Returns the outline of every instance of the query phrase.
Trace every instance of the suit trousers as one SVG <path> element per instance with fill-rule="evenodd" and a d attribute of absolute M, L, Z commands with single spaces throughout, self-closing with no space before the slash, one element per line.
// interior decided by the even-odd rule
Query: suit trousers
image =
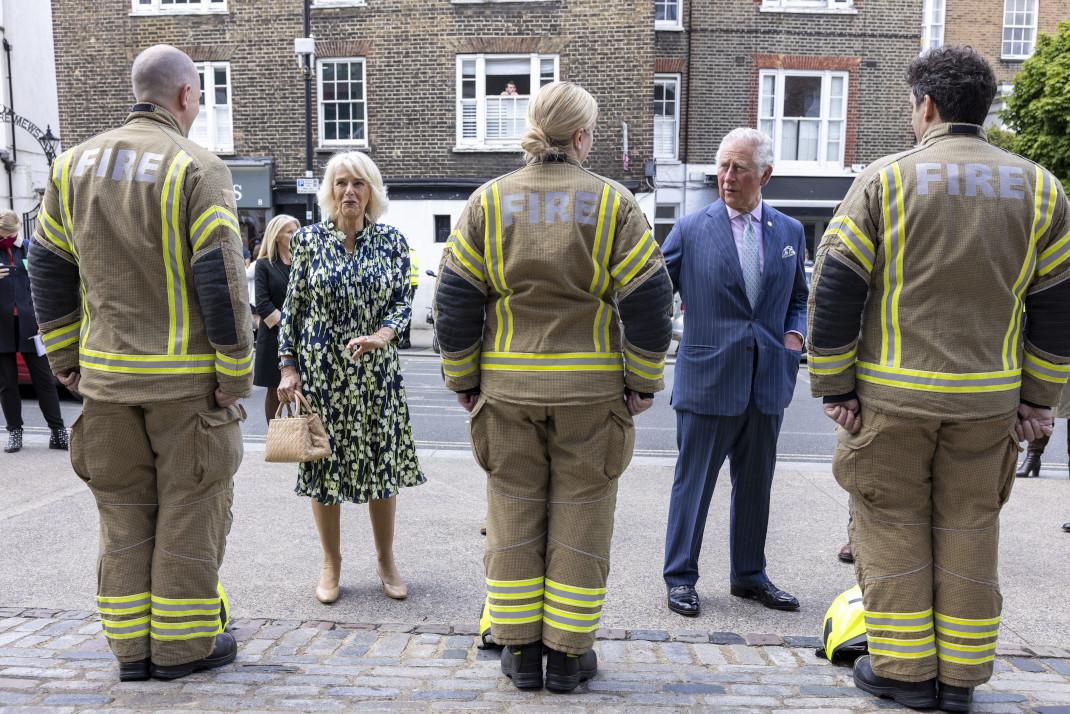
<path fill-rule="evenodd" d="M 47 358 L 32 352 L 24 352 L 23 357 L 32 381 L 40 409 L 48 426 L 54 430 L 64 426 L 57 389 Z M 8 431 L 23 427 L 21 396 L 19 392 L 16 353 L 0 353 L 0 406 L 4 415 Z"/>
<path fill-rule="evenodd" d="M 233 477 L 242 459 L 241 421 L 245 410 L 239 405 L 219 409 L 211 395 L 185 400 L 126 406 L 85 398 L 82 414 L 72 427 L 71 450 L 73 468 L 90 489 L 97 503 L 100 526 L 97 603 L 105 635 L 114 654 L 123 663 L 151 658 L 156 665 L 171 666 L 202 659 L 213 649 L 214 637 L 226 627 L 229 609 L 217 576 L 232 520 Z"/>
<path fill-rule="evenodd" d="M 472 411 L 470 424 L 474 456 L 487 475 L 488 518 L 485 563 L 488 607 L 494 641 L 503 645 L 521 645 L 541 641 L 555 650 L 580 655 L 592 648 L 606 592 L 618 480 L 630 460 L 634 443 L 634 425 L 623 399 L 585 405 L 557 406 L 521 405 L 483 397 Z"/>
<path fill-rule="evenodd" d="M 850 494 L 851 534 L 858 583 L 862 589 L 872 667 L 878 675 L 904 681 L 923 681 L 938 676 L 940 682 L 969 688 L 986 682 L 992 675 L 1002 602 L 997 571 L 1000 510 L 1010 496 L 1019 446 L 1014 435 L 1015 415 L 980 421 L 949 421 L 900 417 L 863 408 L 861 430 L 852 436 L 840 429 L 832 470 L 839 484 Z"/>
<path fill-rule="evenodd" d="M 715 416 L 677 410 L 677 441 L 679 454 L 671 493 L 665 545 L 664 579 L 668 586 L 694 585 L 699 577 L 698 564 L 709 507 L 720 469 L 726 458 L 730 458 L 731 496 L 730 523 L 731 585 L 754 587 L 766 582 L 764 550 L 768 523 L 770 492 L 775 466 L 777 441 L 783 417 L 783 412 L 772 415 L 762 413 L 752 400 L 743 414 L 738 416 Z"/>

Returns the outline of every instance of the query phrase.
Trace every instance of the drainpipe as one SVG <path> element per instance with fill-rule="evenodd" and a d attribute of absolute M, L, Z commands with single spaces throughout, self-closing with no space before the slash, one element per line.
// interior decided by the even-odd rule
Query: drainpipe
<path fill-rule="evenodd" d="M 3 40 L 3 49 L 5 53 L 8 86 L 11 139 L 11 155 L 10 160 L 4 162 L 8 181 L 9 193 L 9 208 L 14 209 L 15 205 L 12 167 L 17 163 L 16 127 L 15 123 L 14 100 L 11 55 L 12 46 L 5 36 Z"/>
<path fill-rule="evenodd" d="M 687 103 L 683 158 L 683 184 L 682 203 L 680 217 L 687 216 L 687 203 L 689 172 L 689 156 L 691 120 L 692 116 L 690 110 L 692 91 L 691 75 L 692 69 L 692 40 L 694 32 L 693 23 L 693 6 L 699 0 L 686 0 L 688 9 L 687 30 L 687 65 L 685 81 L 687 89 L 685 94 Z"/>

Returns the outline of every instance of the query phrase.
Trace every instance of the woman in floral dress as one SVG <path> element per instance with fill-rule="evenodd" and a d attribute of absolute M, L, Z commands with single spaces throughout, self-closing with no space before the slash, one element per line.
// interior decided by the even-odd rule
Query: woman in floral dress
<path fill-rule="evenodd" d="M 386 595 L 400 600 L 407 595 L 406 586 L 394 563 L 393 547 L 396 495 L 400 488 L 425 482 L 417 461 L 396 346 L 396 335 L 411 318 L 411 305 L 408 300 L 408 245 L 396 228 L 375 222 L 387 206 L 381 174 L 369 157 L 356 151 L 335 155 L 328 163 L 318 199 L 325 221 L 299 230 L 291 239 L 291 272 L 279 332 L 280 380 L 279 401 L 289 402 L 300 389 L 324 422 L 333 453 L 324 459 L 299 464 L 296 494 L 309 496 L 325 559 L 315 597 L 326 604 L 338 599 L 341 561 L 340 538 L 340 503 L 368 503 L 378 560 L 378 572 Z"/>

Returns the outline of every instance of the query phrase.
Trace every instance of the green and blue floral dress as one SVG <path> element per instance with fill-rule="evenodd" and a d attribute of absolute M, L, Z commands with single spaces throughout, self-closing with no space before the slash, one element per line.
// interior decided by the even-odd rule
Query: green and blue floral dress
<path fill-rule="evenodd" d="M 390 498 L 403 487 L 426 482 L 417 460 L 396 343 L 366 354 L 353 363 L 345 346 L 354 337 L 372 334 L 386 325 L 399 334 L 411 317 L 408 280 L 409 260 L 407 242 L 396 228 L 383 224 L 370 225 L 357 235 L 353 252 L 346 251 L 344 234 L 327 221 L 300 229 L 291 240 L 292 268 L 279 330 L 279 354 L 295 355 L 305 397 L 322 419 L 332 447 L 331 457 L 299 464 L 296 493 L 313 498 L 326 505 Z"/>

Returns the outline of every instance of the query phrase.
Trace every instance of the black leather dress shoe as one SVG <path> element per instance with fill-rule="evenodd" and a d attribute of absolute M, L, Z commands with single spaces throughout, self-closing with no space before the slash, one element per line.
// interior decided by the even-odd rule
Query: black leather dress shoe
<path fill-rule="evenodd" d="M 950 712 L 970 712 L 973 691 L 973 687 L 960 687 L 941 683 L 938 684 L 938 709 Z"/>
<path fill-rule="evenodd" d="M 1069 522 L 1062 524 L 1062 529 L 1066 532 L 1070 532 L 1070 522 Z"/>
<path fill-rule="evenodd" d="M 570 655 L 548 647 L 545 684 L 547 689 L 555 692 L 566 693 L 573 691 L 581 682 L 591 679 L 597 672 L 597 656 L 593 650 L 589 650 L 582 655 Z"/>
<path fill-rule="evenodd" d="M 141 661 L 129 662 L 119 662 L 119 675 L 120 681 L 144 681 L 150 679 L 150 659 L 139 660 Z"/>
<path fill-rule="evenodd" d="M 738 597 L 756 600 L 766 607 L 771 609 L 789 611 L 798 610 L 800 606 L 798 600 L 790 594 L 779 589 L 769 581 L 761 585 L 753 587 L 737 586 L 731 586 L 731 595 Z"/>
<path fill-rule="evenodd" d="M 937 693 L 936 678 L 920 682 L 906 682 L 878 676 L 872 670 L 870 658 L 867 654 L 856 660 L 853 671 L 854 682 L 857 688 L 881 698 L 887 698 L 913 709 L 934 709 L 937 705 Z"/>
<path fill-rule="evenodd" d="M 668 588 L 667 604 L 670 610 L 684 616 L 693 617 L 700 615 L 700 608 L 699 599 L 695 587 L 690 585 L 681 585 Z"/>
<path fill-rule="evenodd" d="M 153 665 L 152 676 L 157 679 L 170 680 L 179 679 L 195 672 L 220 667 L 231 663 L 235 660 L 237 652 L 237 645 L 234 636 L 229 632 L 223 632 L 215 636 L 214 646 L 209 656 L 203 659 L 183 664 L 168 666 Z"/>
<path fill-rule="evenodd" d="M 541 641 L 524 645 L 507 645 L 503 647 L 500 660 L 502 672 L 509 678 L 518 689 L 541 689 L 543 685 L 542 655 L 543 647 Z"/>

